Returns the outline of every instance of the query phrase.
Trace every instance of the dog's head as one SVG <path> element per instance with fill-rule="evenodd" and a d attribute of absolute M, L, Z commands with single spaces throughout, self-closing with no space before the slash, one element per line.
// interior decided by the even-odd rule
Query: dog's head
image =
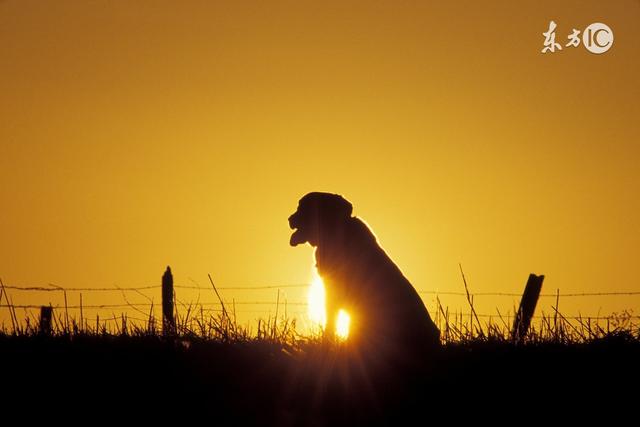
<path fill-rule="evenodd" d="M 300 201 L 296 212 L 289 217 L 289 227 L 295 230 L 291 237 L 290 242 L 291 246 L 296 246 L 308 242 L 313 246 L 317 247 L 320 242 L 329 239 L 339 229 L 341 224 L 351 218 L 352 210 L 352 204 L 341 196 L 336 194 L 316 192 L 312 192 L 304 196 Z"/>

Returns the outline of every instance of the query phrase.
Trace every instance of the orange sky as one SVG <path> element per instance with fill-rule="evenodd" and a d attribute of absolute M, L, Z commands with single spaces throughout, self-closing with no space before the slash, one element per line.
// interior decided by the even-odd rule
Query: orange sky
<path fill-rule="evenodd" d="M 15 1 L 0 1 L 0 276 L 6 285 L 127 286 L 158 284 L 167 263 L 172 266 L 178 283 L 207 285 L 207 272 L 222 286 L 308 283 L 311 271 L 312 248 L 290 248 L 287 218 L 305 192 L 319 190 L 341 193 L 354 203 L 355 212 L 369 223 L 388 252 L 420 291 L 463 291 L 458 265 L 461 261 L 473 292 L 521 292 L 529 272 L 547 274 L 543 292 L 635 291 L 640 231 L 638 224 L 640 100 L 640 1 L 625 1 L 427 2 L 207 2 Z M 564 45 L 571 30 L 599 21 L 611 26 L 616 38 L 612 49 L 603 55 L 590 54 L 582 47 L 544 55 L 540 53 L 551 18 L 558 23 L 557 38 Z M 638 307 L 639 297 L 561 299 L 561 309 L 568 314 L 591 314 Z M 477 298 L 480 312 L 509 311 L 518 298 Z M 276 291 L 225 291 L 225 298 L 240 301 L 276 300 Z M 11 292 L 15 303 L 61 303 L 58 295 Z M 122 301 L 120 294 L 86 294 L 84 304 Z M 274 306 L 244 306 L 243 319 L 266 315 Z M 286 289 L 288 301 L 304 301 L 305 289 Z M 466 307 L 459 297 L 441 297 L 453 309 Z M 195 294 L 185 290 L 177 297 L 192 300 Z M 546 298 L 539 307 L 548 312 L 552 301 Z M 428 307 L 433 308 L 433 296 L 424 295 Z M 6 320 L 6 309 L 0 309 L 0 320 Z M 78 293 L 68 295 L 77 304 Z"/>

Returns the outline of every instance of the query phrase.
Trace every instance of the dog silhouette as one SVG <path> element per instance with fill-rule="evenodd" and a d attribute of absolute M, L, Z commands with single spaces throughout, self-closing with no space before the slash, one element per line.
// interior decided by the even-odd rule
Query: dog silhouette
<path fill-rule="evenodd" d="M 373 351 L 379 354 L 406 356 L 420 353 L 438 346 L 440 333 L 430 316 L 420 296 L 395 264 L 380 246 L 374 234 L 362 220 L 352 216 L 352 204 L 338 194 L 312 192 L 302 198 L 295 213 L 289 217 L 289 225 L 294 231 L 290 239 L 291 246 L 307 243 L 316 248 L 315 255 L 317 269 L 325 285 L 327 316 L 326 335 L 334 334 L 337 312 L 342 308 L 350 314 L 348 343 L 365 351 Z"/>

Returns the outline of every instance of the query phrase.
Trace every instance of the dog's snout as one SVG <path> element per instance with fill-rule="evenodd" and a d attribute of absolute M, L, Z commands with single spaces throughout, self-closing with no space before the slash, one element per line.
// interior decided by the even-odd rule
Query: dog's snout
<path fill-rule="evenodd" d="M 291 229 L 299 228 L 297 223 L 298 219 L 297 212 L 293 213 L 288 219 L 289 225 Z"/>

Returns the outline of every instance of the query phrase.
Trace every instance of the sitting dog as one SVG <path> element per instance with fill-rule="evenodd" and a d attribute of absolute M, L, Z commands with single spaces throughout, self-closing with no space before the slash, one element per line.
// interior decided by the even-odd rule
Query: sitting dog
<path fill-rule="evenodd" d="M 316 267 L 325 284 L 327 315 L 326 334 L 332 334 L 335 330 L 335 321 L 338 310 L 343 309 L 350 314 L 350 322 L 348 343 L 366 351 L 384 352 L 388 355 L 404 356 L 422 353 L 438 346 L 440 333 L 417 292 L 377 242 L 376 237 L 362 220 L 352 216 L 352 204 L 339 195 L 327 193 L 313 192 L 304 196 L 299 202 L 297 211 L 289 217 L 289 227 L 295 230 L 290 239 L 291 246 L 307 243 L 315 247 Z"/>

